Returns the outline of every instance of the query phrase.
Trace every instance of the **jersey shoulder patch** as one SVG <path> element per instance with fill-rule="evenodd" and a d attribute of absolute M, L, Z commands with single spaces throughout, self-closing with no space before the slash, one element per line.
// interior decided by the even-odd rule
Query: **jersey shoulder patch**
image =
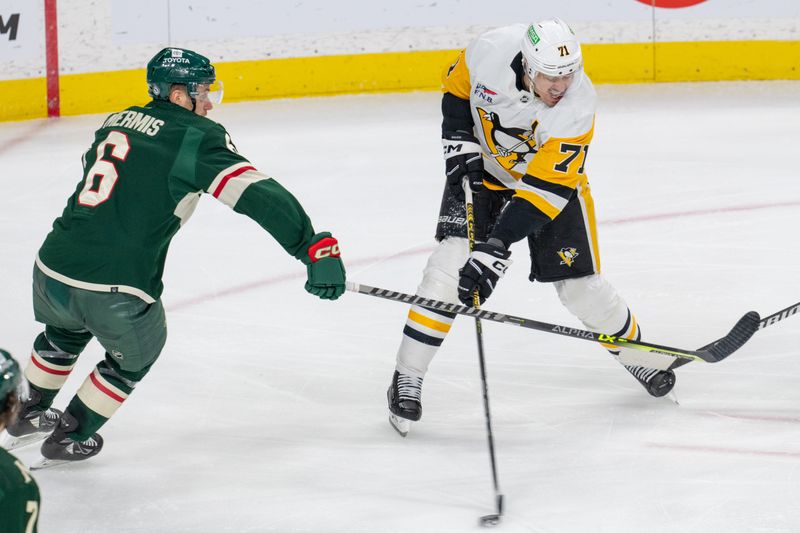
<path fill-rule="evenodd" d="M 442 90 L 453 95 L 468 101 L 471 87 L 470 75 L 465 56 L 465 50 L 461 50 L 453 63 L 447 66 L 442 74 Z"/>

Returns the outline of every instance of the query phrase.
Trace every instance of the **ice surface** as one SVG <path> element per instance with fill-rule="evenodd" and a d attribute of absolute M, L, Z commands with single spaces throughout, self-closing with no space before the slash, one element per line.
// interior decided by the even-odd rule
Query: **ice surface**
<path fill-rule="evenodd" d="M 192 219 L 174 240 L 166 268 L 164 301 L 170 329 L 167 347 L 146 379 L 103 430 L 106 449 L 90 462 L 35 473 L 42 492 L 41 532 L 459 532 L 479 530 L 478 517 L 494 511 L 473 324 L 460 318 L 429 371 L 424 390 L 424 416 L 404 440 L 388 424 L 385 396 L 407 310 L 404 305 L 350 293 L 334 303 L 317 300 L 303 291 L 304 269 L 254 223 L 206 196 Z M 716 365 L 694 363 L 679 370 L 676 390 L 682 405 L 652 398 L 599 347 L 582 341 L 490 323 L 484 326 L 492 409 L 501 487 L 508 505 L 501 532 L 791 532 L 800 530 L 800 356 L 797 344 L 800 318 L 792 318 L 758 333 L 742 350 Z M 800 140 L 800 82 L 601 86 L 595 137 L 587 166 L 597 207 L 604 272 L 634 309 L 648 341 L 695 349 L 723 334 L 750 308 L 767 315 L 800 300 L 799 266 L 800 188 L 797 151 Z M 340 240 L 350 280 L 413 293 L 430 249 L 443 181 L 439 137 L 439 96 L 434 92 L 271 101 L 224 105 L 212 115 L 226 126 L 241 152 L 299 196 L 319 231 L 330 230 Z M 32 320 L 30 274 L 35 252 L 81 176 L 80 160 L 103 116 L 0 124 L 0 295 L 0 344 L 24 361 L 41 326 Z M 565 325 L 580 325 L 560 304 L 553 288 L 528 282 L 527 249 L 519 243 L 512 248 L 516 261 L 485 308 Z M 55 405 L 62 408 L 103 353 L 95 341 L 89 345 Z M 29 463 L 37 457 L 36 448 L 19 450 L 18 456 Z"/>

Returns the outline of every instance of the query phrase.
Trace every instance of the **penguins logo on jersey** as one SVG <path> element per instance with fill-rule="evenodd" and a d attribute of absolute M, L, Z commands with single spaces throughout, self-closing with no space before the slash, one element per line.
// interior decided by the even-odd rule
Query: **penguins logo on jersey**
<path fill-rule="evenodd" d="M 570 247 L 569 249 L 565 247 L 557 252 L 559 256 L 562 260 L 560 264 L 570 267 L 572 266 L 576 257 L 581 254 L 574 248 Z"/>
<path fill-rule="evenodd" d="M 501 123 L 497 113 L 477 107 L 476 109 L 480 118 L 484 138 L 493 158 L 504 168 L 516 177 L 521 177 L 527 164 L 526 157 L 537 152 L 534 134 L 539 123 L 535 120 L 528 131 L 521 128 L 504 127 Z M 517 165 L 523 165 L 522 172 L 512 172 Z"/>

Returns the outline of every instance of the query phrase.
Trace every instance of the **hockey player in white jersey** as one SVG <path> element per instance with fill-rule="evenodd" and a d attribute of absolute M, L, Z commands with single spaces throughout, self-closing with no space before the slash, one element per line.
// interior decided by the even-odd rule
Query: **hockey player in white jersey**
<path fill-rule="evenodd" d="M 571 29 L 559 18 L 528 25 L 517 24 L 485 32 L 463 50 L 443 74 L 442 133 L 446 171 L 446 182 L 436 234 L 439 245 L 429 258 L 417 295 L 472 306 L 472 292 L 477 289 L 483 303 L 511 263 L 509 245 L 527 238 L 531 257 L 530 280 L 552 283 L 563 305 L 589 329 L 639 340 L 640 328 L 628 306 L 601 273 L 594 207 L 586 172 L 587 157 L 594 132 L 596 93 L 582 66 L 581 48 Z M 405 437 L 412 421 L 420 420 L 422 383 L 428 367 L 450 329 L 455 315 L 413 305 L 408 314 L 392 380 L 387 393 L 392 425 Z M 674 372 L 624 366 L 653 397 L 668 394 L 675 382 Z M 470 254 L 467 238 L 464 181 L 474 194 L 476 244 Z"/>

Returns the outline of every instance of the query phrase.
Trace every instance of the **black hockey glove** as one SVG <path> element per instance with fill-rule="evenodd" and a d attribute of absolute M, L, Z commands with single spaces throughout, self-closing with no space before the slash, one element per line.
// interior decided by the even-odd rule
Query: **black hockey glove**
<path fill-rule="evenodd" d="M 459 270 L 460 276 L 458 290 L 459 299 L 464 305 L 472 307 L 474 303 L 473 294 L 477 288 L 481 305 L 492 293 L 499 279 L 503 277 L 507 268 L 513 263 L 510 259 L 511 252 L 503 247 L 494 244 L 484 243 L 477 243 L 465 265 Z"/>
<path fill-rule="evenodd" d="M 484 168 L 480 145 L 475 137 L 469 133 L 459 132 L 444 132 L 443 137 L 443 153 L 446 164 L 446 174 L 448 186 L 453 190 L 462 188 L 463 177 L 467 177 L 472 191 L 476 193 L 485 190 L 483 183 Z"/>

